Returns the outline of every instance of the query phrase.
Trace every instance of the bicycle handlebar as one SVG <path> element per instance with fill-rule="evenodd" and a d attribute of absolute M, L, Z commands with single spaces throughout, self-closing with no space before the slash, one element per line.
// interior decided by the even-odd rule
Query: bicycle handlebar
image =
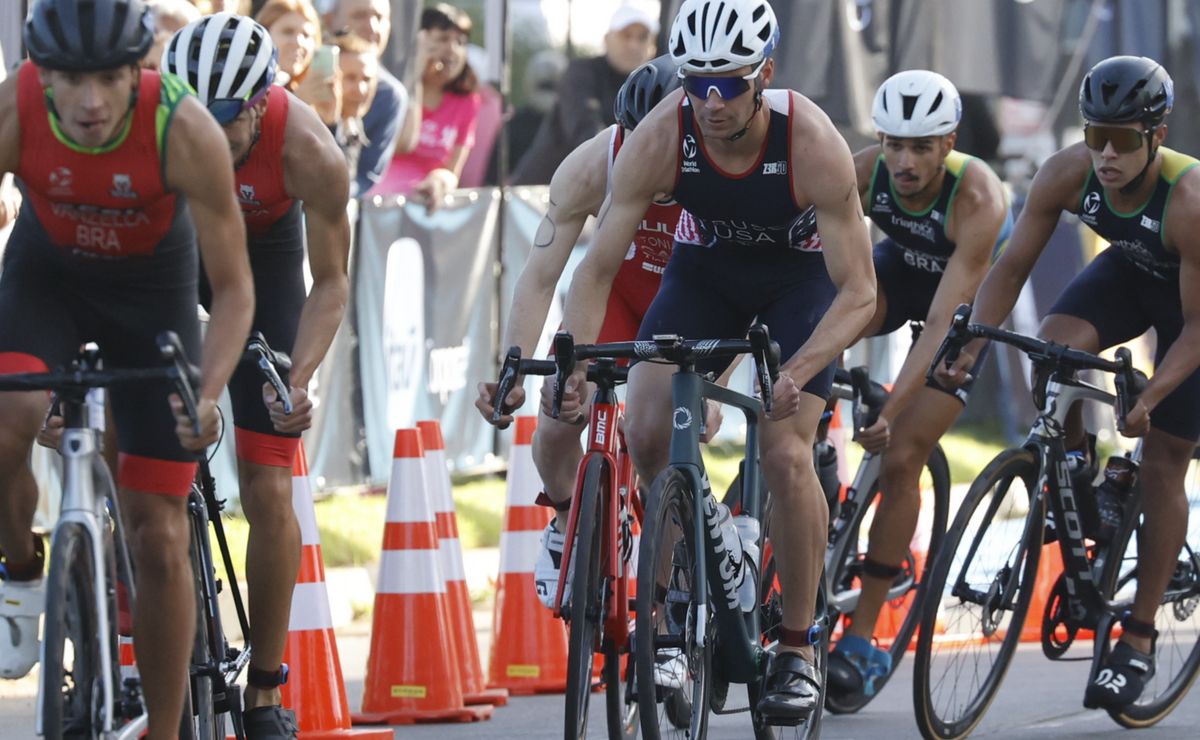
<path fill-rule="evenodd" d="M 770 339 L 767 327 L 761 323 L 751 327 L 746 340 L 686 340 L 676 335 L 657 335 L 651 340 L 597 344 L 575 344 L 570 332 L 559 332 L 555 338 L 556 387 L 553 408 L 555 412 L 560 408 L 564 383 L 577 362 L 592 359 L 615 359 L 662 360 L 676 365 L 683 369 L 690 369 L 697 359 L 749 354 L 754 358 L 756 373 L 762 393 L 764 412 L 771 413 L 773 385 L 779 374 L 780 354 L 779 345 Z"/>
<path fill-rule="evenodd" d="M 1038 339 L 999 328 L 970 323 L 971 305 L 961 304 L 955 312 L 950 329 L 942 343 L 927 374 L 930 379 L 940 363 L 952 364 L 965 345 L 976 338 L 989 339 L 1013 346 L 1028 356 L 1037 368 L 1045 371 L 1043 375 L 1047 381 L 1050 374 L 1060 369 L 1075 370 L 1092 369 L 1115 375 L 1117 424 L 1120 431 L 1124 431 L 1125 417 L 1148 382 L 1145 374 L 1133 367 L 1130 350 L 1123 346 L 1116 350 L 1116 360 L 1109 360 L 1100 356 L 1050 341 Z M 1044 385 L 1044 380 L 1037 385 Z"/>
<path fill-rule="evenodd" d="M 131 384 L 154 380 L 169 380 L 180 397 L 192 422 L 194 434 L 200 435 L 195 387 L 199 385 L 199 370 L 189 362 L 179 337 L 173 331 L 165 331 L 155 338 L 164 365 L 160 367 L 104 370 L 94 369 L 96 355 L 85 350 L 73 364 L 72 369 L 53 372 L 0 375 L 0 392 L 51 390 L 58 392 L 74 391 L 81 396 L 93 388 Z"/>
<path fill-rule="evenodd" d="M 289 388 L 279 375 L 277 368 L 287 371 L 291 369 L 291 358 L 285 353 L 272 350 L 262 333 L 257 330 L 251 333 L 242 357 L 242 361 L 256 364 L 281 401 L 285 415 L 290 415 L 294 409 L 290 396 Z"/>

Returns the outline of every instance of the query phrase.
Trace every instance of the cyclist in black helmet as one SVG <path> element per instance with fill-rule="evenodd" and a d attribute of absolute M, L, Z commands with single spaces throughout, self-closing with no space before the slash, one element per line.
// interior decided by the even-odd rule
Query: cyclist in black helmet
<path fill-rule="evenodd" d="M 1138 587 L 1132 613 L 1123 620 L 1123 635 L 1084 696 L 1086 707 L 1124 708 L 1138 698 L 1155 667 L 1155 616 L 1186 536 L 1188 513 L 1184 476 L 1200 433 L 1200 256 L 1193 234 L 1200 215 L 1200 171 L 1197 160 L 1162 146 L 1174 97 L 1172 80 L 1160 63 L 1144 57 L 1116 56 L 1098 63 L 1085 77 L 1078 96 L 1086 140 L 1057 152 L 1039 170 L 1006 252 L 991 269 L 977 295 L 973 321 L 995 326 L 1005 319 L 1064 211 L 1073 213 L 1111 244 L 1068 285 L 1041 325 L 1040 336 L 1090 352 L 1127 342 L 1153 327 L 1157 333 L 1154 377 L 1125 418 L 1125 435 L 1144 437 L 1141 477 L 1144 522 L 1139 537 Z M 1068 427 L 1068 447 L 1076 449 L 1082 475 L 1073 475 L 1073 488 L 1089 487 L 1096 468 L 1077 407 Z M 976 341 L 948 368 L 938 369 L 945 382 L 962 383 L 984 342 Z"/>
<path fill-rule="evenodd" d="M 537 231 L 533 249 L 517 283 L 502 347 L 519 346 L 527 357 L 536 348 L 560 277 L 588 216 L 595 216 L 608 193 L 611 166 L 626 137 L 667 93 L 679 86 L 675 65 L 665 54 L 640 66 L 629 75 L 615 100 L 614 113 L 618 122 L 575 149 L 557 169 L 551 183 L 549 209 Z M 681 209 L 669 196 L 660 195 L 645 211 L 639 228 L 628 249 L 607 304 L 599 341 L 619 341 L 635 339 L 642 318 L 659 288 Z M 552 606 L 557 586 L 564 543 L 565 513 L 569 508 L 582 449 L 580 443 L 581 424 L 588 418 L 585 410 L 557 420 L 542 414 L 533 439 L 533 456 L 546 491 L 541 501 L 564 515 L 553 519 L 545 530 L 534 572 L 538 596 L 547 607 Z M 476 406 L 490 423 L 497 384 L 480 382 Z M 519 384 L 508 397 L 502 424 L 511 423 L 511 415 L 524 401 L 524 391 Z"/>
<path fill-rule="evenodd" d="M 83 341 L 96 341 L 112 368 L 159 365 L 155 336 L 174 329 L 192 360 L 202 358 L 197 316 L 197 242 L 213 289 L 212 318 L 204 343 L 199 411 L 202 432 L 198 437 L 165 382 L 112 389 L 109 395 L 119 441 L 118 481 L 124 520 L 136 567 L 137 606 L 133 632 L 152 739 L 177 736 L 196 612 L 188 552 L 186 499 L 195 471 L 196 453 L 217 439 L 217 400 L 241 354 L 254 304 L 244 231 L 234 195 L 231 157 L 220 127 L 180 82 L 137 67 L 153 40 L 153 23 L 141 0 L 37 0 L 26 23 L 23 37 L 31 59 L 0 87 L 0 172 L 14 172 L 23 181 L 26 198 L 7 245 L 0 289 L 0 372 L 36 371 L 67 365 Z M 0 539 L 7 579 L 0 587 L 0 676 L 22 677 L 37 659 L 37 618 L 42 608 L 40 542 L 29 533 L 38 493 L 27 459 L 46 410 L 45 393 L 0 393 Z"/>

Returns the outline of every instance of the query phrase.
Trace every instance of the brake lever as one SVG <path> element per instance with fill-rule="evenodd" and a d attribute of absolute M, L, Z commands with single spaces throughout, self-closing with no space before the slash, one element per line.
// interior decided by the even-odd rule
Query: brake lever
<path fill-rule="evenodd" d="M 521 354 L 520 347 L 514 345 L 509 348 L 502 365 L 495 395 L 492 400 L 493 409 L 491 419 L 498 424 L 505 412 L 504 403 L 515 384 L 519 369 Z M 507 424 L 498 428 L 507 428 Z"/>
<path fill-rule="evenodd" d="M 1118 431 L 1123 433 L 1125 429 L 1125 421 L 1128 414 L 1136 403 L 1138 397 L 1145 388 L 1148 380 L 1145 374 L 1133 367 L 1130 349 L 1121 346 L 1116 352 L 1116 358 L 1122 367 L 1120 372 L 1116 374 L 1114 381 L 1116 386 L 1117 394 L 1116 406 Z"/>
<path fill-rule="evenodd" d="M 291 365 L 290 358 L 282 353 L 275 352 L 270 348 L 261 332 L 254 331 L 247 343 L 246 350 L 257 355 L 256 364 L 274 390 L 282 406 L 285 415 L 292 415 L 294 408 L 287 385 L 282 379 L 278 372 L 277 367 L 283 367 L 286 371 Z"/>
<path fill-rule="evenodd" d="M 172 331 L 166 331 L 159 334 L 156 339 L 162 359 L 172 365 L 175 370 L 174 384 L 187 413 L 192 421 L 193 432 L 198 438 L 202 434 L 195 391 L 195 387 L 199 385 L 199 371 L 187 361 L 185 353 L 178 335 Z"/>
<path fill-rule="evenodd" d="M 780 364 L 780 350 L 778 344 L 770 340 L 768 327 L 762 323 L 752 326 L 748 333 L 754 355 L 755 367 L 762 396 L 763 409 L 765 414 L 770 414 L 773 409 L 773 384 L 778 379 Z"/>
<path fill-rule="evenodd" d="M 948 368 L 957 360 L 962 348 L 973 338 L 968 329 L 972 308 L 969 304 L 960 304 L 956 310 L 947 333 L 940 345 L 932 363 L 926 374 L 926 380 L 934 380 L 937 367 L 942 363 Z"/>
<path fill-rule="evenodd" d="M 575 363 L 575 346 L 572 334 L 566 331 L 558 331 L 555 336 L 553 343 L 556 368 L 554 390 L 551 412 L 551 418 L 558 419 L 560 415 L 566 381 L 574 371 Z"/>

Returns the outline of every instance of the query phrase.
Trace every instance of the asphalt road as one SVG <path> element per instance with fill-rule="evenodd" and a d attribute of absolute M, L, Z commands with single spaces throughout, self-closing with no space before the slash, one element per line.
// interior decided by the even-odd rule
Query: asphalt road
<path fill-rule="evenodd" d="M 1195 689 L 1161 725 L 1132 734 L 1116 725 L 1103 712 L 1083 710 L 1081 700 L 1087 668 L 1087 662 L 1050 663 L 1043 657 L 1037 645 L 1022 646 L 997 697 L 974 737 L 1079 739 L 1128 738 L 1152 740 L 1200 737 L 1200 694 Z M 396 728 L 397 739 L 508 738 L 536 740 L 562 737 L 562 696 L 514 697 L 507 706 L 498 708 L 490 720 L 472 724 L 411 726 Z M 895 739 L 920 738 L 913 720 L 911 692 L 911 661 L 905 661 L 881 695 L 860 714 L 849 716 L 825 716 L 823 738 Z M 34 738 L 33 712 L 35 683 L 32 676 L 18 682 L 0 682 L 0 739 Z M 369 639 L 360 633 L 339 636 L 339 646 L 351 708 L 359 707 Z M 748 714 L 712 717 L 709 737 L 717 740 L 750 737 Z M 589 737 L 606 737 L 602 712 L 593 712 Z M 740 698 L 731 692 L 730 706 Z M 1076 650 L 1081 656 L 1086 648 Z"/>

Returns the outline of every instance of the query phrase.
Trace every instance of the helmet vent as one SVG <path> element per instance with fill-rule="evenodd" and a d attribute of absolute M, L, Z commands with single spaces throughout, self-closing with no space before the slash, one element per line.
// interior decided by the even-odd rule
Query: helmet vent
<path fill-rule="evenodd" d="M 902 103 L 903 104 L 902 115 L 905 120 L 909 120 L 912 119 L 916 104 L 918 100 L 918 96 L 901 95 Z"/>
<path fill-rule="evenodd" d="M 736 11 L 731 11 L 727 20 L 725 29 L 725 33 L 728 34 L 732 33 L 736 24 L 738 19 L 738 15 Z"/>
<path fill-rule="evenodd" d="M 765 4 L 761 4 L 757 7 L 756 7 L 752 14 L 752 19 L 754 22 L 758 22 L 766 12 L 766 8 Z"/>
<path fill-rule="evenodd" d="M 943 95 L 941 91 L 939 91 L 936 96 L 929 108 L 929 112 L 931 113 L 938 110 L 943 100 Z"/>

